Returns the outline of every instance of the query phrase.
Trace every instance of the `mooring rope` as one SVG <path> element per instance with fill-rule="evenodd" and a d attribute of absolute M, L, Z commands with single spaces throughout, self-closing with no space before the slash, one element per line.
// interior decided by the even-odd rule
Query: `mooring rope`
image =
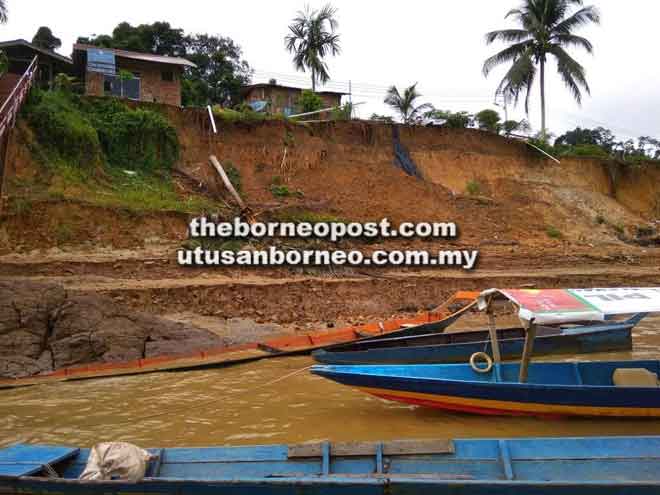
<path fill-rule="evenodd" d="M 219 402 L 226 400 L 227 395 L 236 395 L 251 392 L 258 389 L 267 387 L 279 382 L 283 381 L 311 368 L 314 365 L 309 365 L 269 381 L 244 390 L 238 390 L 233 393 L 225 394 L 220 397 L 215 398 L 192 405 L 188 404 L 177 408 L 171 408 L 167 410 L 140 417 L 139 419 L 132 418 L 122 421 L 109 423 L 105 422 L 92 423 L 84 426 L 88 429 L 103 426 L 109 426 L 113 427 L 128 424 L 134 424 L 138 422 L 142 422 L 167 415 L 176 415 L 182 412 L 188 412 L 193 408 L 197 411 Z M 28 437 L 23 442 L 28 443 L 39 435 L 45 435 L 54 433 L 57 427 L 36 433 Z"/>

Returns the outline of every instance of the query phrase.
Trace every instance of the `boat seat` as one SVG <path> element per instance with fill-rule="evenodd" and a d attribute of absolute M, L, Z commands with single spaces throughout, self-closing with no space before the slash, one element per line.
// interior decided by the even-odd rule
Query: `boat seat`
<path fill-rule="evenodd" d="M 19 444 L 15 444 L 0 450 L 0 476 L 15 476 L 15 477 L 36 475 L 48 466 L 51 466 L 64 460 L 72 458 L 78 455 L 80 449 L 76 448 L 57 446 Z"/>
<path fill-rule="evenodd" d="M 659 387 L 660 385 L 657 374 L 650 371 L 644 368 L 619 368 L 614 371 L 612 379 L 615 386 L 628 387 Z"/>

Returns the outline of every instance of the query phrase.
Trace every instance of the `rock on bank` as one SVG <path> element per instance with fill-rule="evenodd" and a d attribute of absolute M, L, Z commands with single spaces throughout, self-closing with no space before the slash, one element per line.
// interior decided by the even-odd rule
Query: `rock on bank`
<path fill-rule="evenodd" d="M 186 353 L 206 348 L 227 345 L 228 341 L 210 332 L 190 325 L 119 307 L 111 299 L 95 295 L 73 295 L 57 285 L 20 281 L 0 281 L 0 377 L 24 377 L 65 367 L 93 362 L 108 362 L 129 360 L 160 355 Z"/>

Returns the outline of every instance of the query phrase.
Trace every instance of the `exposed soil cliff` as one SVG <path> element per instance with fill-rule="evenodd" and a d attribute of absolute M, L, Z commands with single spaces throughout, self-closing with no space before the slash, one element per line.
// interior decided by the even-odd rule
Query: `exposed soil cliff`
<path fill-rule="evenodd" d="M 387 217 L 395 221 L 454 220 L 462 226 L 463 241 L 472 243 L 492 239 L 507 239 L 530 244 L 552 243 L 547 234 L 548 227 L 556 227 L 567 241 L 596 243 L 615 242 L 622 236 L 632 237 L 637 228 L 657 218 L 660 201 L 660 171 L 659 167 L 624 168 L 610 161 L 563 158 L 560 165 L 548 160 L 522 142 L 473 129 L 405 128 L 400 129 L 401 140 L 424 177 L 421 181 L 407 175 L 393 165 L 392 135 L 391 126 L 354 122 L 315 125 L 309 128 L 274 122 L 251 124 L 220 124 L 218 136 L 210 135 L 203 124 L 184 112 L 170 117 L 177 120 L 184 152 L 182 167 L 195 177 L 219 191 L 223 189 L 207 162 L 208 155 L 213 152 L 225 163 L 234 165 L 240 172 L 244 193 L 250 203 L 266 206 L 276 203 L 297 203 L 291 199 L 274 197 L 270 189 L 274 182 L 283 181 L 290 192 L 302 195 L 309 204 L 318 203 L 328 211 L 346 219 L 361 220 Z"/>
<path fill-rule="evenodd" d="M 179 169 L 184 175 L 174 174 L 178 192 L 185 197 L 192 187 L 231 202 L 207 158 L 214 153 L 226 166 L 237 170 L 244 198 L 259 212 L 287 211 L 287 207 L 320 212 L 347 220 L 361 221 L 386 217 L 393 221 L 456 221 L 462 230 L 461 242 L 470 243 L 514 241 L 521 244 L 546 246 L 562 242 L 590 244 L 619 243 L 620 239 L 633 239 L 638 230 L 648 231 L 649 223 L 660 216 L 660 167 L 623 168 L 611 162 L 589 159 L 563 159 L 560 165 L 548 160 L 521 142 L 481 131 L 432 128 L 400 128 L 401 140 L 423 176 L 423 181 L 410 176 L 393 165 L 392 126 L 357 122 L 342 122 L 304 126 L 278 121 L 252 122 L 218 122 L 218 135 L 211 134 L 207 115 L 200 111 L 160 107 L 177 129 L 181 146 Z M 79 196 L 74 205 L 51 200 L 31 202 L 30 208 L 20 208 L 6 218 L 0 233 L 0 249 L 9 250 L 17 244 L 23 249 L 91 242 L 119 247 L 141 246 L 145 239 L 181 240 L 185 235 L 185 224 L 189 215 L 174 212 L 138 214 L 96 206 L 86 209 Z M 30 132 L 23 125 L 10 146 L 10 193 L 23 194 L 22 184 L 40 177 L 39 166 L 29 152 Z M 554 239 L 548 237 L 548 229 L 559 232 Z"/>

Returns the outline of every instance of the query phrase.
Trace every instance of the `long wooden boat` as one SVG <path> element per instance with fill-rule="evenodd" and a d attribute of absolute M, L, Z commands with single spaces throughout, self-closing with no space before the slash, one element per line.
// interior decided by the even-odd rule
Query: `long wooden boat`
<path fill-rule="evenodd" d="M 189 354 L 171 355 L 119 362 L 94 363 L 64 368 L 54 372 L 18 379 L 0 378 L 0 389 L 63 381 L 78 380 L 166 371 L 183 371 L 217 367 L 254 361 L 268 358 L 306 354 L 333 344 L 381 338 L 383 335 L 410 336 L 442 331 L 475 306 L 478 292 L 459 291 L 432 311 L 422 313 L 410 318 L 397 318 L 337 329 L 307 332 L 289 336 L 277 337 L 251 343 L 209 349 Z"/>
<path fill-rule="evenodd" d="M 436 495 L 443 492 L 458 495 L 575 495 L 650 495 L 660 493 L 660 437 L 593 437 L 577 438 L 458 439 L 454 440 L 399 440 L 387 442 L 361 442 L 231 447 L 150 449 L 157 458 L 149 463 L 146 477 L 140 481 L 84 481 L 77 479 L 85 466 L 90 450 L 59 446 L 33 445 L 16 445 L 0 450 L 0 493 L 77 495 L 88 494 L 196 494 L 281 495 L 293 493 L 303 495 Z"/>
<path fill-rule="evenodd" d="M 335 345 L 313 352 L 313 356 L 318 362 L 326 364 L 427 364 L 467 362 L 472 354 L 479 352 L 493 353 L 488 330 L 478 330 L 452 333 L 440 333 L 406 337 L 395 337 L 374 339 L 366 341 Z M 624 321 L 565 328 L 557 326 L 538 326 L 534 349 L 535 355 L 564 354 L 572 354 L 628 350 L 632 348 L 631 330 L 646 314 L 640 314 Z M 525 329 L 521 327 L 497 329 L 502 360 L 521 358 L 524 344 Z"/>
<path fill-rule="evenodd" d="M 660 389 L 658 385 L 659 361 L 629 361 L 594 362 L 542 362 L 529 364 L 527 382 L 519 383 L 520 363 L 496 364 L 489 373 L 476 372 L 469 364 L 411 365 L 318 365 L 311 368 L 313 373 L 355 388 L 384 399 L 440 409 L 492 415 L 581 416 L 660 417 Z M 629 378 L 627 384 L 615 385 L 617 375 Z"/>

